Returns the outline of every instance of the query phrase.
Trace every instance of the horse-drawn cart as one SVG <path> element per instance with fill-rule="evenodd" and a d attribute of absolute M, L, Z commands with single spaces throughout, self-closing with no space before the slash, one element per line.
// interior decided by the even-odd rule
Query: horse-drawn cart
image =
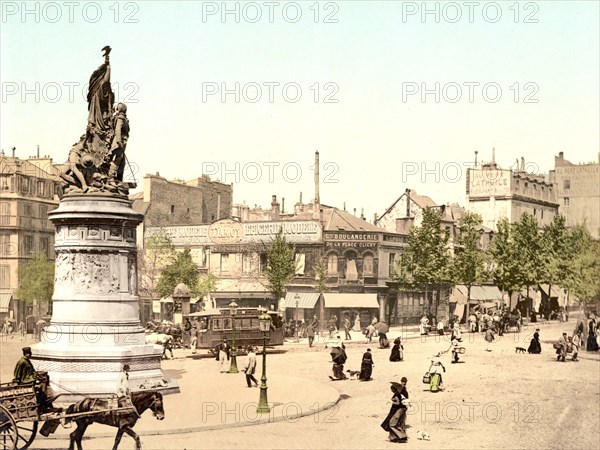
<path fill-rule="evenodd" d="M 64 410 L 52 407 L 51 402 L 46 400 L 45 384 L 39 382 L 19 385 L 11 383 L 0 384 L 0 450 L 18 450 L 27 449 L 35 439 L 38 429 L 38 422 L 45 422 L 40 431 L 45 437 L 54 432 L 61 423 L 77 422 L 77 430 L 71 434 L 70 438 L 80 445 L 83 434 L 90 423 L 97 422 L 119 427 L 118 441 L 122 434 L 121 427 L 128 424 L 132 427 L 145 409 L 150 408 L 159 420 L 164 417 L 161 394 L 154 391 L 147 391 L 133 394 L 131 399 L 125 404 L 119 404 L 116 397 L 104 399 L 85 399 Z M 42 373 L 41 377 L 48 376 Z"/>

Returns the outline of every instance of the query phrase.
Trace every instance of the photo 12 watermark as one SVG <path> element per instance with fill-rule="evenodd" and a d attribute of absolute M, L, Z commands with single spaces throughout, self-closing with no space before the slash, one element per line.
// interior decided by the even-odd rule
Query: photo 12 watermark
<path fill-rule="evenodd" d="M 100 22 L 134 24 L 139 23 L 140 7 L 138 2 L 105 1 L 93 2 L 65 1 L 61 2 L 51 1 L 0 1 L 1 23 L 8 23 L 71 23 L 81 22 L 90 23 L 96 23 Z"/>
<path fill-rule="evenodd" d="M 503 20 L 518 23 L 530 24 L 539 23 L 539 15 L 540 7 L 537 2 L 524 2 L 520 1 L 508 2 L 485 2 L 473 1 L 457 2 L 451 1 L 445 2 L 433 1 L 414 2 L 402 2 L 402 23 L 418 22 L 423 23 L 442 23 L 461 24 L 481 22 L 494 24 Z"/>
<path fill-rule="evenodd" d="M 414 102 L 429 103 L 497 103 L 503 100 L 518 103 L 540 103 L 537 95 L 541 89 L 536 82 L 516 82 L 503 85 L 497 82 L 491 81 L 482 83 L 474 81 L 455 82 L 453 81 L 444 83 L 438 82 L 433 83 L 408 81 L 401 84 L 402 103 Z"/>
<path fill-rule="evenodd" d="M 252 161 L 243 163 L 239 162 L 230 163 L 222 162 L 202 162 L 201 167 L 201 173 L 217 179 L 224 183 L 238 183 L 242 182 L 253 183 L 297 183 L 307 174 L 314 178 L 315 165 L 304 166 L 297 162 L 267 161 L 261 163 Z M 319 170 L 322 183 L 339 183 L 339 179 L 336 176 L 340 169 L 338 164 L 334 162 L 325 162 Z"/>
<path fill-rule="evenodd" d="M 212 2 L 201 2 L 202 23 L 259 23 L 263 24 L 280 22 L 294 24 L 301 22 L 307 22 L 327 24 L 334 24 L 339 23 L 339 15 L 340 7 L 339 3 L 318 1 L 310 2 L 279 2 L 275 1 L 259 2 L 248 2 L 230 1 Z"/>
<path fill-rule="evenodd" d="M 70 103 L 79 102 L 88 102 L 87 98 L 89 87 L 88 83 L 83 84 L 75 81 L 51 82 L 42 83 L 40 82 L 29 83 L 25 82 L 3 81 L 1 84 L 1 99 L 2 103 L 8 103 L 12 101 L 17 101 L 21 103 L 53 103 L 66 102 Z M 117 100 L 121 102 L 129 104 L 139 103 L 139 85 L 134 82 L 124 82 L 126 83 L 112 82 L 111 87 Z"/>
<path fill-rule="evenodd" d="M 499 402 L 488 402 L 484 403 L 464 401 L 460 402 L 446 401 L 429 402 L 425 401 L 419 401 L 410 403 L 407 412 L 407 416 L 412 416 L 412 419 L 425 423 L 429 422 L 457 424 L 463 422 L 473 423 L 481 419 L 490 424 L 509 423 L 520 423 L 533 424 L 540 423 L 540 409 L 538 403 L 528 402 L 521 403 L 517 402 L 502 406 Z"/>
<path fill-rule="evenodd" d="M 273 81 L 239 83 L 214 82 L 208 81 L 201 84 L 202 103 L 212 102 L 229 103 L 297 103 L 303 100 L 316 103 L 339 103 L 337 96 L 340 87 L 334 82 L 317 82 L 306 84 L 290 81 L 284 83 Z"/>

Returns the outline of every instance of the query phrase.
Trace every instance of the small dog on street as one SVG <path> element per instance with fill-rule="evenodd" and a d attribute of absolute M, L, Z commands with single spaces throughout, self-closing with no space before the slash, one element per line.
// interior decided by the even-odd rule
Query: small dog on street
<path fill-rule="evenodd" d="M 348 373 L 350 378 L 354 378 L 358 379 L 359 375 L 360 375 L 360 371 L 355 371 L 347 369 L 349 370 L 345 371 Z"/>
<path fill-rule="evenodd" d="M 521 347 L 516 347 L 515 352 L 516 353 L 525 353 L 527 352 L 525 348 Z"/>

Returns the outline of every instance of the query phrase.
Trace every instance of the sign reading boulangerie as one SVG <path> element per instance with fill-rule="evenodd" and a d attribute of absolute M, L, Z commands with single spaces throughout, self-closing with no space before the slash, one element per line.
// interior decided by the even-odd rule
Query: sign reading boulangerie
<path fill-rule="evenodd" d="M 287 242 L 292 243 L 307 243 L 320 242 L 322 235 L 322 229 L 318 221 L 289 221 L 267 222 L 240 222 L 229 219 L 223 219 L 208 225 L 161 227 L 147 227 L 146 238 L 162 230 L 169 234 L 175 246 L 188 245 L 229 244 L 259 243 L 263 242 L 268 243 L 281 229 Z"/>

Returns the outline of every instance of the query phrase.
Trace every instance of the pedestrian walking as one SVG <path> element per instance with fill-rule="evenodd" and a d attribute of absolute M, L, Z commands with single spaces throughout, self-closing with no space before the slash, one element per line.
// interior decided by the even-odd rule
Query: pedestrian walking
<path fill-rule="evenodd" d="M 579 361 L 578 358 L 578 353 L 580 349 L 582 341 L 581 337 L 581 333 L 578 329 L 574 334 L 572 339 L 573 353 L 572 357 L 572 361 Z"/>
<path fill-rule="evenodd" d="M 588 324 L 588 334 L 586 350 L 593 352 L 598 351 L 599 348 L 596 334 L 597 330 L 596 321 L 594 316 L 592 316 Z"/>
<path fill-rule="evenodd" d="M 346 314 L 344 321 L 345 340 L 351 340 L 352 338 L 350 334 L 350 320 L 348 316 Z"/>
<path fill-rule="evenodd" d="M 229 369 L 227 362 L 230 360 L 230 346 L 225 338 L 222 343 L 219 344 L 218 348 L 217 359 L 220 363 L 220 372 L 223 373 L 228 371 Z"/>
<path fill-rule="evenodd" d="M 458 363 L 459 359 L 459 343 L 458 338 L 454 337 L 451 342 L 452 355 L 453 361 L 452 359 L 451 363 Z"/>
<path fill-rule="evenodd" d="M 124 364 L 120 373 L 117 384 L 116 393 L 118 401 L 118 406 L 121 407 L 127 406 L 129 402 L 131 393 L 129 379 L 129 373 L 130 367 L 128 364 Z"/>
<path fill-rule="evenodd" d="M 492 349 L 489 349 L 489 344 L 490 344 L 494 341 L 495 337 L 493 330 L 491 327 L 488 327 L 485 332 L 485 340 L 487 344 L 485 350 L 489 352 Z"/>
<path fill-rule="evenodd" d="M 183 348 L 191 348 L 191 339 L 192 329 L 193 327 L 191 322 L 189 318 L 186 317 L 184 324 L 184 328 L 183 332 L 182 341 Z"/>
<path fill-rule="evenodd" d="M 439 392 L 442 388 L 442 371 L 445 372 L 446 370 L 440 359 L 440 352 L 431 360 L 431 364 L 428 373 L 430 377 L 430 392 Z"/>
<path fill-rule="evenodd" d="M 366 343 L 371 343 L 372 341 L 372 339 L 375 334 L 376 329 L 373 324 L 369 324 L 365 331 L 366 337 Z"/>
<path fill-rule="evenodd" d="M 391 362 L 402 361 L 403 359 L 403 346 L 401 342 L 401 338 L 397 337 L 394 341 L 394 345 L 392 348 L 391 353 L 389 359 Z"/>
<path fill-rule="evenodd" d="M 18 330 L 20 337 L 21 342 L 24 342 L 26 339 L 26 330 L 25 323 L 22 321 L 20 321 L 18 326 Z"/>
<path fill-rule="evenodd" d="M 440 319 L 437 325 L 438 336 L 439 335 L 444 335 L 444 323 L 442 319 Z"/>
<path fill-rule="evenodd" d="M 420 335 L 426 335 L 428 334 L 428 330 L 429 320 L 424 314 L 420 320 L 419 328 L 420 332 Z"/>
<path fill-rule="evenodd" d="M 391 382 L 391 390 L 394 394 L 391 400 L 392 404 L 388 415 L 381 425 L 384 430 L 388 432 L 388 437 L 391 442 L 396 442 L 400 443 L 407 442 L 408 438 L 406 432 L 406 420 L 409 394 L 406 388 L 407 380 L 406 376 L 401 378 L 401 383 Z"/>
<path fill-rule="evenodd" d="M 539 334 L 540 329 L 536 327 L 533 337 L 530 342 L 530 344 L 528 348 L 528 353 L 533 354 L 540 354 L 541 352 L 541 346 Z"/>
<path fill-rule="evenodd" d="M 373 365 L 374 365 L 371 352 L 371 349 L 367 349 L 367 350 L 363 355 L 361 365 L 361 370 L 359 376 L 359 381 L 371 381 L 372 369 Z"/>
<path fill-rule="evenodd" d="M 361 329 L 360 316 L 358 313 L 355 318 L 353 327 L 353 331 L 361 332 Z"/>
<path fill-rule="evenodd" d="M 307 335 L 308 339 L 309 347 L 312 347 L 314 340 L 315 332 L 314 323 L 312 323 L 308 325 L 307 330 Z"/>
<path fill-rule="evenodd" d="M 566 358 L 568 342 L 567 334 L 568 333 L 564 332 L 561 337 L 554 345 L 556 349 L 557 358 L 557 362 L 558 361 L 566 362 Z"/>
<path fill-rule="evenodd" d="M 252 387 L 250 383 L 254 383 L 254 386 L 257 387 L 259 382 L 255 379 L 254 375 L 256 368 L 257 361 L 256 360 L 256 355 L 252 346 L 249 346 L 247 350 L 248 354 L 247 355 L 247 361 L 246 365 L 244 369 L 247 385 L 248 388 Z"/>

